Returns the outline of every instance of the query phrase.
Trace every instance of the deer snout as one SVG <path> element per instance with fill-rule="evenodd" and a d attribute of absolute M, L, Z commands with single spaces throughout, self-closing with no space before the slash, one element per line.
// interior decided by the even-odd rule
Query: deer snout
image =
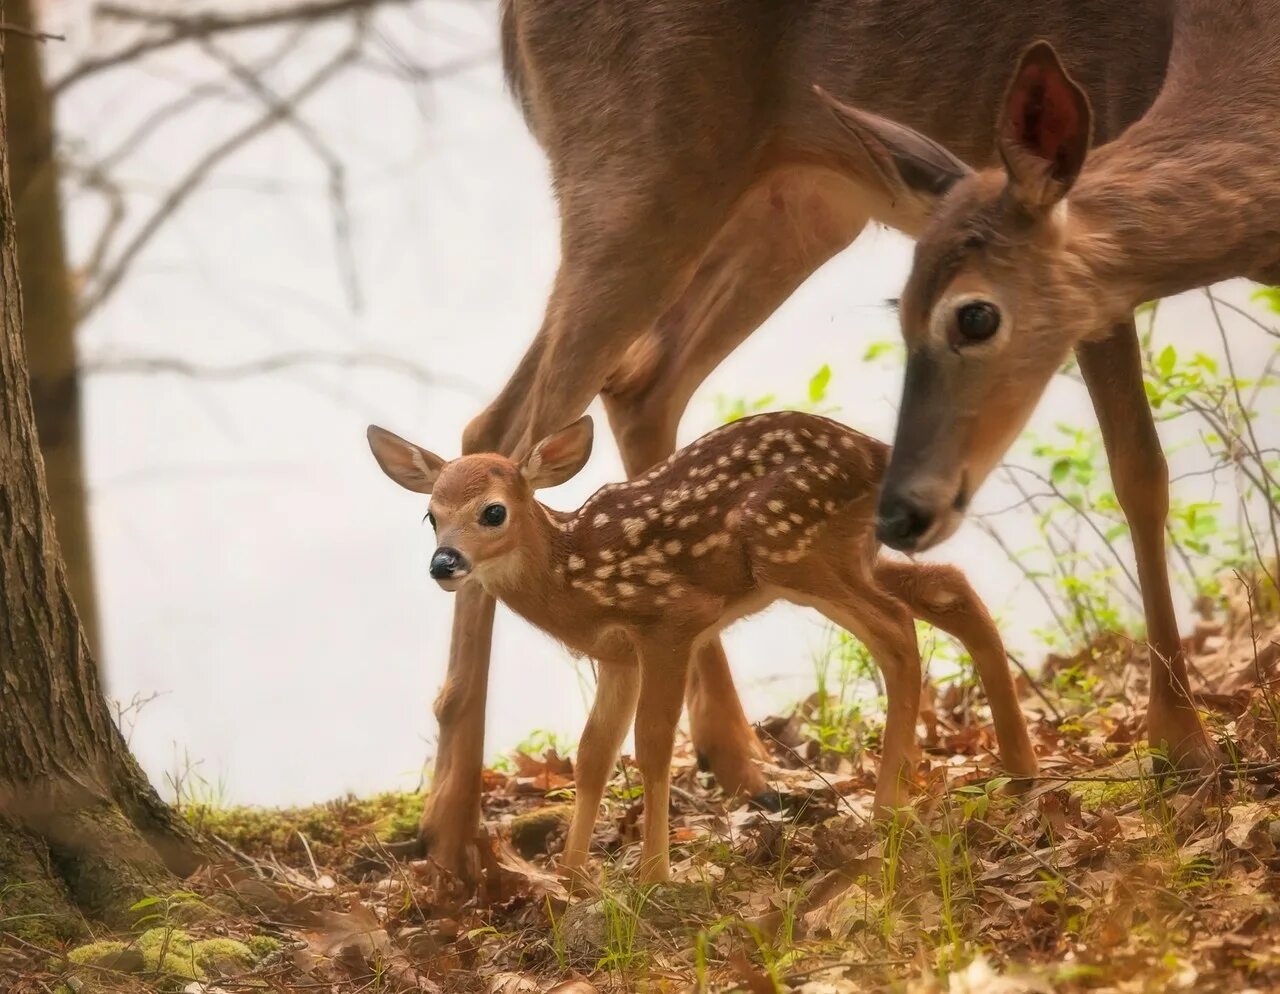
<path fill-rule="evenodd" d="M 876 536 L 881 543 L 899 551 L 908 552 L 914 551 L 922 538 L 932 528 L 935 518 L 934 510 L 912 496 L 902 494 L 884 493 L 880 499 L 876 522 Z"/>
<path fill-rule="evenodd" d="M 429 571 L 431 577 L 445 585 L 450 581 L 462 579 L 470 572 L 471 567 L 461 552 L 454 548 L 445 546 L 437 549 L 430 560 Z"/>

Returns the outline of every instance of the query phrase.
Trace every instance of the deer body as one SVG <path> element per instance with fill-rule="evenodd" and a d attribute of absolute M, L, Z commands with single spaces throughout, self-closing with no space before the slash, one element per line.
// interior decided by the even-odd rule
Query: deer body
<path fill-rule="evenodd" d="M 945 567 L 878 561 L 872 509 L 888 455 L 887 446 L 827 419 L 798 413 L 756 415 L 713 431 L 635 480 L 603 487 L 574 512 L 555 512 L 532 498 L 534 487 L 559 483 L 585 463 L 591 440 L 589 418 L 545 440 L 520 464 L 492 455 L 472 455 L 449 463 L 381 429 L 370 429 L 370 443 L 385 472 L 406 487 L 432 493 L 432 517 L 441 547 L 433 558 L 433 575 L 451 589 L 468 578 L 573 651 L 601 662 L 599 691 L 579 749 L 577 804 L 564 855 L 568 869 L 581 869 L 606 782 L 634 713 L 637 755 L 646 792 L 643 873 L 647 880 L 666 878 L 668 787 L 673 740 L 695 651 L 729 624 L 782 599 L 815 608 L 862 640 L 884 671 L 888 706 L 876 806 L 882 814 L 900 803 L 914 748 L 922 676 L 912 614 L 955 633 L 972 653 L 991 702 L 1002 757 L 1013 774 L 1028 778 L 1037 768 L 995 626 L 959 571 Z"/>
<path fill-rule="evenodd" d="M 574 419 L 600 393 L 628 475 L 639 475 L 672 453 L 682 412 L 702 381 L 818 268 L 852 242 L 872 219 L 918 235 L 928 221 L 937 198 L 891 182 L 859 137 L 812 96 L 812 85 L 928 135 L 918 152 L 939 141 L 974 167 L 996 163 L 995 125 L 1009 66 L 1035 38 L 1047 38 L 1063 49 L 1071 72 L 1091 88 L 1099 141 L 1112 139 L 1141 115 L 1161 89 L 1172 37 L 1173 0 L 585 0 L 505 0 L 502 6 L 503 63 L 526 118 L 546 153 L 561 215 L 561 260 L 540 330 L 499 395 L 466 429 L 462 451 L 524 454 L 535 439 Z M 1135 328 L 1125 319 L 1106 342 L 1090 343 L 1080 365 L 1097 399 L 1105 439 L 1117 455 L 1117 492 L 1138 540 L 1154 665 L 1178 667 L 1180 644 L 1160 552 L 1165 520 L 1151 497 L 1167 474 L 1144 396 Z M 479 808 L 485 698 L 494 602 L 475 585 L 459 594 L 447 672 L 434 709 L 441 725 L 433 788 L 423 813 L 417 847 L 467 875 Z M 719 642 L 711 638 L 700 647 L 689 683 L 690 730 L 699 755 L 726 791 L 756 794 L 766 785 L 752 760 L 761 750 L 741 708 Z M 1181 723 L 1196 726 L 1194 709 L 1182 707 Z"/>

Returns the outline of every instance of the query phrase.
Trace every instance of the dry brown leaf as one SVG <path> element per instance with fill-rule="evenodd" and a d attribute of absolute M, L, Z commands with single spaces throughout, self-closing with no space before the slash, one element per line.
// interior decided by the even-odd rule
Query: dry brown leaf
<path fill-rule="evenodd" d="M 357 904 L 348 912 L 322 911 L 316 917 L 316 928 L 302 934 L 313 959 L 312 967 L 317 960 L 331 960 L 353 979 L 363 979 L 376 975 L 392 990 L 431 989 L 435 986 L 419 976 L 404 954 L 396 948 L 372 911 L 364 904 Z"/>
<path fill-rule="evenodd" d="M 522 858 L 504 839 L 497 844 L 496 862 L 504 873 L 516 877 L 529 893 L 537 897 L 548 896 L 557 900 L 566 901 L 570 898 L 564 883 L 556 874 L 540 867 Z"/>
<path fill-rule="evenodd" d="M 529 974 L 501 973 L 496 975 L 491 979 L 487 988 L 488 994 L 528 994 L 540 991 L 540 984 Z"/>
<path fill-rule="evenodd" d="M 1265 805 L 1255 802 L 1232 805 L 1229 810 L 1231 822 L 1225 833 L 1227 840 L 1240 849 L 1247 848 L 1248 839 L 1257 825 L 1268 818 L 1272 811 Z"/>

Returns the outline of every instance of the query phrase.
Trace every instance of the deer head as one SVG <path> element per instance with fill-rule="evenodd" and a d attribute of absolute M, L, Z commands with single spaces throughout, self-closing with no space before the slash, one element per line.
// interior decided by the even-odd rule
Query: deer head
<path fill-rule="evenodd" d="M 495 454 L 475 454 L 448 461 L 378 426 L 369 426 L 366 437 L 379 465 L 390 478 L 410 491 L 432 495 L 427 516 L 435 532 L 437 544 L 428 571 L 444 590 L 455 591 L 473 577 L 486 586 L 518 573 L 533 561 L 525 554 L 543 540 L 548 522 L 546 511 L 533 499 L 534 490 L 556 486 L 572 478 L 587 462 L 592 448 L 593 432 L 591 417 L 587 416 L 540 441 L 519 463 Z"/>
<path fill-rule="evenodd" d="M 1110 310 L 1075 243 L 1086 234 L 1068 211 L 1068 195 L 1082 168 L 1091 143 L 1092 115 L 1086 95 L 1067 74 L 1050 44 L 1039 41 L 1026 51 L 1006 93 L 996 135 L 1003 166 L 975 173 L 940 155 L 934 143 L 898 125 L 836 104 L 834 108 L 863 144 L 881 182 L 894 194 L 931 199 L 934 214 L 915 250 L 913 268 L 901 301 L 900 316 L 908 357 L 896 439 L 878 510 L 878 535 L 885 544 L 906 551 L 925 549 L 954 532 L 972 495 L 1022 429 L 1049 381 L 1077 341 L 1110 329 Z"/>

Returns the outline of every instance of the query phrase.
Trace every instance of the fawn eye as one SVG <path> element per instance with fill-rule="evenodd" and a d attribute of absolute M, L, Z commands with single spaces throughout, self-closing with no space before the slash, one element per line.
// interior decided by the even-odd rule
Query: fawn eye
<path fill-rule="evenodd" d="M 437 530 L 437 522 L 432 512 L 428 510 L 425 516 L 425 520 L 431 525 L 433 531 Z"/>
<path fill-rule="evenodd" d="M 494 503 L 486 506 L 481 513 L 481 521 L 485 526 L 496 527 L 502 525 L 506 519 L 507 511 L 505 507 L 501 504 Z"/>
<path fill-rule="evenodd" d="M 976 301 L 962 305 L 955 313 L 955 328 L 961 344 L 983 342 L 994 336 L 1000 328 L 1001 322 L 1000 311 L 995 305 L 985 301 Z"/>

